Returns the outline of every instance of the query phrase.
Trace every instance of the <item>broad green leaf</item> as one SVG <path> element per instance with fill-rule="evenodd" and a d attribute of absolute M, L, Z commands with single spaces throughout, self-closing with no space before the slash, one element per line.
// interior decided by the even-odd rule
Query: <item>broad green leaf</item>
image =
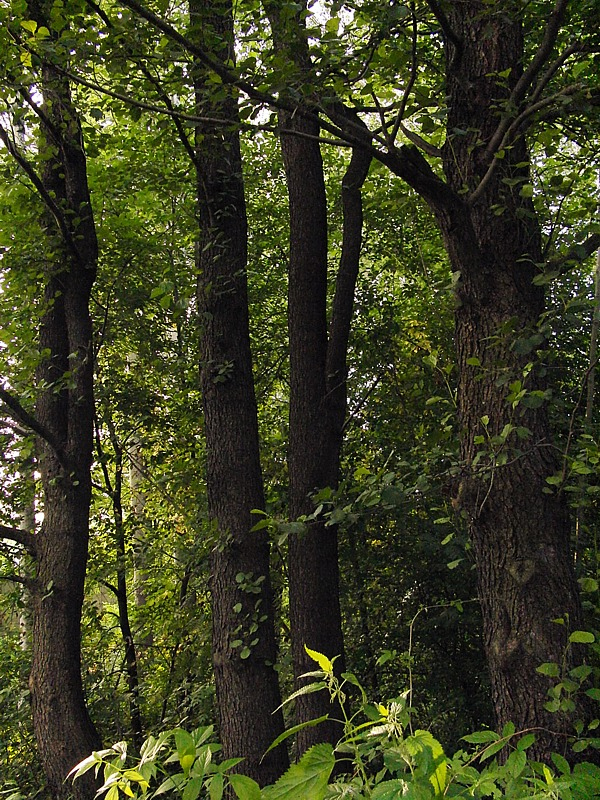
<path fill-rule="evenodd" d="M 283 707 L 283 706 L 297 698 L 297 697 L 316 692 L 326 688 L 327 684 L 321 680 L 317 682 L 313 683 L 305 686 L 292 693 L 289 697 L 286 698 L 279 708 Z"/>
<path fill-rule="evenodd" d="M 263 796 L 268 800 L 321 800 L 325 797 L 329 779 L 335 763 L 332 746 L 328 743 L 316 744 L 304 754 L 298 763 L 293 764 L 275 784 L 263 790 Z"/>
<path fill-rule="evenodd" d="M 203 786 L 203 778 L 199 777 L 192 777 L 187 782 L 182 796 L 182 800 L 196 800 L 199 796 Z"/>
<path fill-rule="evenodd" d="M 551 758 L 554 764 L 562 775 L 570 775 L 571 769 L 569 764 L 567 760 L 561 755 L 557 753 L 552 753 Z"/>
<path fill-rule="evenodd" d="M 374 789 L 371 796 L 373 800 L 404 800 L 407 796 L 407 791 L 409 784 L 404 779 L 391 779 L 383 782 L 377 785 Z"/>
<path fill-rule="evenodd" d="M 526 753 L 524 751 L 517 749 L 512 752 L 506 762 L 506 767 L 515 778 L 519 776 L 525 768 L 527 761 Z"/>
<path fill-rule="evenodd" d="M 491 744 L 483 750 L 479 757 L 481 762 L 487 760 L 504 748 L 506 746 L 506 742 L 503 739 Z"/>
<path fill-rule="evenodd" d="M 547 662 L 540 665 L 536 668 L 536 671 L 541 674 L 551 677 L 558 677 L 560 674 L 560 669 L 558 663 Z"/>
<path fill-rule="evenodd" d="M 222 796 L 223 796 L 224 782 L 223 774 L 219 772 L 214 775 L 211 781 L 209 787 L 209 794 L 210 800 L 221 800 Z"/>
<path fill-rule="evenodd" d="M 80 762 L 68 773 L 68 777 L 72 777 L 76 779 L 101 762 L 101 758 L 99 752 L 95 752 Z"/>
<path fill-rule="evenodd" d="M 586 631 L 575 631 L 569 635 L 569 642 L 574 643 L 592 643 L 595 641 L 595 637 L 593 633 Z"/>
<path fill-rule="evenodd" d="M 234 774 L 230 774 L 228 778 L 239 800 L 261 800 L 261 791 L 259 785 L 251 778 L 244 775 Z"/>
<path fill-rule="evenodd" d="M 516 744 L 517 750 L 524 751 L 534 744 L 536 739 L 535 734 L 529 733 L 520 738 Z"/>
<path fill-rule="evenodd" d="M 436 769 L 429 779 L 436 793 L 443 793 L 446 786 L 447 765 L 446 758 L 443 748 L 439 741 L 428 731 L 420 730 L 416 730 L 413 735 L 407 738 L 404 743 L 411 754 L 416 755 L 417 751 L 427 749 L 431 751 L 433 761 L 436 765 Z"/>

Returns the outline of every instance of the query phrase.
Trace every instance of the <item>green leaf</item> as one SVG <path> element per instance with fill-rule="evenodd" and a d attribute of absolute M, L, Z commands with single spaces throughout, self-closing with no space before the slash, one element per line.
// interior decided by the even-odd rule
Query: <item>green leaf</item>
<path fill-rule="evenodd" d="M 203 777 L 193 777 L 188 780 L 182 795 L 182 800 L 197 800 L 203 787 Z"/>
<path fill-rule="evenodd" d="M 221 800 L 223 795 L 224 783 L 223 773 L 217 772 L 213 777 L 210 783 L 209 788 L 209 794 L 210 800 Z"/>
<path fill-rule="evenodd" d="M 195 760 L 196 756 L 196 748 L 195 743 L 190 733 L 182 729 L 175 730 L 175 739 L 178 757 L 182 770 L 187 774 Z"/>
<path fill-rule="evenodd" d="M 506 742 L 502 739 L 485 748 L 479 757 L 481 761 L 487 760 L 504 748 L 506 746 Z"/>
<path fill-rule="evenodd" d="M 536 671 L 541 674 L 551 677 L 559 677 L 560 673 L 560 669 L 558 663 L 547 662 L 540 665 L 536 668 Z"/>
<path fill-rule="evenodd" d="M 37 28 L 37 23 L 33 20 L 20 20 L 21 27 L 30 32 L 34 34 Z"/>
<path fill-rule="evenodd" d="M 228 778 L 233 789 L 239 800 L 261 800 L 261 790 L 258 784 L 251 778 L 244 775 L 234 774 L 230 774 Z"/>
<path fill-rule="evenodd" d="M 536 739 L 535 734 L 531 733 L 525 735 L 519 739 L 516 746 L 517 750 L 524 751 L 534 744 Z"/>
<path fill-rule="evenodd" d="M 485 730 L 472 733 L 462 737 L 464 741 L 475 744 L 498 741 L 499 736 L 495 731 L 489 730 Z"/>
<path fill-rule="evenodd" d="M 72 768 L 67 777 L 72 777 L 76 779 L 101 762 L 101 754 L 97 752 L 93 752 L 92 754 Z"/>
<path fill-rule="evenodd" d="M 321 800 L 325 797 L 329 779 L 335 763 L 332 746 L 327 743 L 321 743 L 313 746 L 304 754 L 298 763 L 292 765 L 280 779 L 272 786 L 263 789 L 263 795 L 266 800 Z"/>
<path fill-rule="evenodd" d="M 552 753 L 551 758 L 553 762 L 561 774 L 566 775 L 570 775 L 571 770 L 568 761 L 561 755 L 557 753 Z"/>
<path fill-rule="evenodd" d="M 283 706 L 297 698 L 297 697 L 316 692 L 326 688 L 327 684 L 322 681 L 318 681 L 302 687 L 296 691 L 286 698 L 279 708 L 283 707 Z"/>
<path fill-rule="evenodd" d="M 304 648 L 309 657 L 316 662 L 323 671 L 323 672 L 330 673 L 333 671 L 333 664 L 331 660 L 326 656 L 316 651 L 309 649 L 305 644 Z"/>
<path fill-rule="evenodd" d="M 325 721 L 329 718 L 329 715 L 325 715 L 296 725 L 291 727 L 278 736 L 271 744 L 265 752 L 264 756 L 286 739 L 300 731 L 308 727 L 313 727 Z"/>
<path fill-rule="evenodd" d="M 383 782 L 376 786 L 371 794 L 372 800 L 405 800 L 410 796 L 407 792 L 410 786 L 406 780 L 400 779 L 391 779 Z"/>
<path fill-rule="evenodd" d="M 447 766 L 445 754 L 442 746 L 438 740 L 434 738 L 429 731 L 420 730 L 416 730 L 414 734 L 406 739 L 404 744 L 411 755 L 415 755 L 420 751 L 427 749 L 431 751 L 433 761 L 436 766 L 435 771 L 428 777 L 436 792 L 441 794 L 445 790 L 446 784 L 446 780 Z"/>
<path fill-rule="evenodd" d="M 592 643 L 595 641 L 595 637 L 593 633 L 586 631 L 575 631 L 569 635 L 569 642 L 574 643 Z"/>
<path fill-rule="evenodd" d="M 506 767 L 513 777 L 517 777 L 522 773 L 525 768 L 527 761 L 526 753 L 524 751 L 517 749 L 511 753 L 506 763 Z"/>

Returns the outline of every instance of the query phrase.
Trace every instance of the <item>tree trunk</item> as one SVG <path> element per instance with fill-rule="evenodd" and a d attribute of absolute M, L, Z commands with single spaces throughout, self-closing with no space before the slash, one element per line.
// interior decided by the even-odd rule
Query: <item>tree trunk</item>
<path fill-rule="evenodd" d="M 143 742 L 143 725 L 140 701 L 138 662 L 137 649 L 132 632 L 129 611 L 129 595 L 127 581 L 127 560 L 125 524 L 122 499 L 123 481 L 123 448 L 118 438 L 114 423 L 108 410 L 105 421 L 114 455 L 114 478 L 111 480 L 106 460 L 104 456 L 99 429 L 96 434 L 97 448 L 105 483 L 105 487 L 111 499 L 113 514 L 116 563 L 116 585 L 106 584 L 114 593 L 117 601 L 119 625 L 123 642 L 126 679 L 127 684 L 132 740 L 135 750 L 139 752 Z"/>
<path fill-rule="evenodd" d="M 198 113 L 230 120 L 226 127 L 198 126 L 196 133 L 196 164 L 198 187 L 199 240 L 197 245 L 198 305 L 201 327 L 201 375 L 207 455 L 207 485 L 209 513 L 219 533 L 212 555 L 213 661 L 224 758 L 244 756 L 240 769 L 263 785 L 275 781 L 288 766 L 287 751 L 281 746 L 262 758 L 269 745 L 283 730 L 282 711 L 275 712 L 281 702 L 277 676 L 269 543 L 265 530 L 250 531 L 256 521 L 250 511 L 265 508 L 259 450 L 257 414 L 250 349 L 246 266 L 247 256 L 247 228 L 238 127 L 238 109 L 233 93 L 226 90 L 224 100 L 211 100 L 202 67 L 197 64 L 195 78 Z M 190 35 L 220 59 L 234 58 L 231 3 L 193 0 L 190 4 Z"/>
<path fill-rule="evenodd" d="M 39 438 L 39 462 L 44 498 L 44 520 L 36 541 L 37 564 L 32 603 L 32 663 L 30 683 L 33 724 L 42 764 L 54 798 L 72 797 L 83 800 L 94 796 L 95 786 L 93 776 L 79 780 L 72 786 L 64 783 L 70 769 L 102 744 L 86 710 L 80 667 L 80 625 L 88 548 L 94 413 L 92 329 L 88 302 L 96 271 L 97 243 L 87 184 L 86 165 L 78 117 L 71 103 L 68 81 L 49 65 L 42 69 L 40 87 L 44 100 L 39 151 L 44 155 L 42 178 L 43 190 L 54 199 L 60 216 L 60 233 L 49 214 L 45 218 L 47 241 L 46 286 L 40 332 L 41 360 L 37 374 L 40 392 L 35 415 L 45 436 Z M 31 5 L 30 12 L 39 24 L 45 24 L 43 8 Z"/>
<path fill-rule="evenodd" d="M 318 142 L 295 135 L 284 135 L 281 140 L 288 185 L 290 216 L 290 246 L 288 302 L 288 324 L 290 355 L 290 400 L 288 461 L 289 483 L 289 515 L 292 520 L 312 513 L 315 507 L 310 495 L 325 487 L 336 487 L 338 479 L 339 443 L 331 436 L 326 379 L 327 340 L 327 212 L 322 161 Z M 292 535 L 289 540 L 289 594 L 290 624 L 295 680 L 315 667 L 306 653 L 305 645 L 332 658 L 337 655 L 336 667 L 343 672 L 344 650 L 340 609 L 337 529 L 318 519 L 309 523 L 303 533 Z M 339 719 L 325 691 L 299 697 L 296 702 L 296 722 L 302 722 L 327 714 Z M 335 745 L 341 736 L 340 725 L 331 720 L 317 727 L 311 727 L 299 732 L 296 745 L 298 757 L 315 742 L 328 741 Z M 318 136 L 318 126 L 302 120 L 294 120 L 289 116 L 283 120 L 283 126 Z"/>
<path fill-rule="evenodd" d="M 572 733 L 572 718 L 545 710 L 551 680 L 535 671 L 544 661 L 573 666 L 574 655 L 567 642 L 569 633 L 581 627 L 582 615 L 570 548 L 571 527 L 564 494 L 549 493 L 546 480 L 557 468 L 548 419 L 543 371 L 537 352 L 542 342 L 538 324 L 544 307 L 544 290 L 532 282 L 542 261 L 540 228 L 528 190 L 530 157 L 523 137 L 516 137 L 470 203 L 458 198 L 475 191 L 491 164 L 486 148 L 499 122 L 502 105 L 520 77 L 524 43 L 519 25 L 476 0 L 449 5 L 449 21 L 461 45 L 449 46 L 447 76 L 449 102 L 448 133 L 443 158 L 447 183 L 457 194 L 456 203 L 444 207 L 434 204 L 454 270 L 461 274 L 457 286 L 456 336 L 458 367 L 458 408 L 464 473 L 456 503 L 467 518 L 477 566 L 486 651 L 498 725 L 513 721 L 518 729 L 543 728 L 531 753 L 547 760 L 551 751 L 565 751 L 565 734 Z M 521 426 L 522 440 L 505 425 Z"/>
<path fill-rule="evenodd" d="M 323 488 L 337 488 L 346 404 L 346 358 L 362 238 L 362 210 L 361 189 L 372 161 L 369 154 L 356 148 L 342 183 L 344 219 L 342 250 L 329 329 L 327 319 L 328 275 L 328 251 L 327 206 L 318 121 L 299 114 L 280 112 L 281 144 L 289 196 L 290 242 L 288 285 L 288 325 L 290 356 L 290 397 L 288 466 L 290 490 L 289 513 L 293 521 L 314 511 L 313 493 Z M 289 541 L 289 601 L 293 664 L 297 686 L 301 686 L 300 676 L 315 668 L 304 646 L 336 659 L 337 674 L 344 670 L 344 648 L 339 595 L 338 526 L 326 526 L 324 520 L 310 521 L 303 533 L 292 535 Z M 297 723 L 329 714 L 331 719 L 321 725 L 301 730 L 296 741 L 297 757 L 316 742 L 328 741 L 335 745 L 342 734 L 339 709 L 332 708 L 329 698 L 322 692 L 300 696 L 296 701 Z M 311 69 L 307 40 L 300 12 L 293 18 L 283 18 L 276 4 L 266 3 L 276 50 L 295 63 L 299 77 Z M 362 124 L 352 115 L 360 133 Z"/>

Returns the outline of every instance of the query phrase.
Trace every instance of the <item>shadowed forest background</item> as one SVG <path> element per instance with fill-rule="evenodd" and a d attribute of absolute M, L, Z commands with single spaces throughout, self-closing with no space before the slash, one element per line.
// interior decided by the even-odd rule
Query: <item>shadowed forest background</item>
<path fill-rule="evenodd" d="M 65 784 L 67 772 L 93 751 L 125 739 L 136 754 L 149 733 L 214 724 L 224 758 L 245 757 L 236 769 L 262 785 L 274 783 L 301 754 L 343 736 L 326 692 L 307 693 L 278 709 L 315 666 L 304 646 L 333 659 L 336 678 L 349 669 L 373 702 L 409 693 L 414 727 L 431 731 L 448 754 L 463 746 L 460 738 L 482 728 L 536 731 L 528 755 L 550 765 L 552 753 L 597 764 L 599 418 L 595 393 L 599 304 L 600 12 L 594 0 L 447 0 L 405 3 L 195 0 L 141 5 L 134 0 L 3 0 L 0 4 L 0 667 L 0 797 L 87 800 L 96 794 L 93 772 Z M 330 714 L 330 718 L 303 730 L 263 756 L 285 727 Z"/>

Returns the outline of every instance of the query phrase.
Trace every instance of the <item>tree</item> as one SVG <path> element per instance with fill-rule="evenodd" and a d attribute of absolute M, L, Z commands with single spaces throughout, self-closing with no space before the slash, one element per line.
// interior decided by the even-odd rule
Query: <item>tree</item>
<path fill-rule="evenodd" d="M 43 294 L 40 298 L 39 355 L 35 387 L 36 404 L 34 416 L 9 389 L 3 388 L 0 396 L 7 411 L 19 424 L 37 434 L 37 456 L 43 491 L 44 520 L 37 535 L 5 531 L 6 535 L 23 545 L 35 561 L 35 577 L 28 582 L 32 604 L 32 658 L 29 682 L 35 737 L 50 789 L 57 798 L 70 794 L 64 782 L 69 769 L 91 750 L 100 747 L 100 739 L 86 709 L 81 678 L 80 651 L 80 625 L 88 547 L 94 403 L 93 392 L 93 346 L 89 302 L 96 271 L 98 247 L 89 193 L 79 117 L 71 101 L 69 82 L 57 65 L 47 61 L 35 75 L 44 104 L 38 106 L 26 83 L 17 83 L 14 90 L 36 114 L 39 124 L 40 171 L 39 175 L 6 128 L 0 130 L 3 143 L 33 184 L 45 206 L 40 226 L 44 241 Z M 20 43 L 22 28 L 39 37 L 50 36 L 55 43 L 58 36 L 50 21 L 48 5 L 31 2 L 27 19 L 10 20 Z M 88 797 L 95 786 L 93 777 L 74 789 L 76 798 Z"/>
<path fill-rule="evenodd" d="M 206 68 L 199 62 L 193 66 L 197 116 L 221 117 L 226 128 L 200 122 L 196 127 L 194 162 L 196 168 L 199 230 L 196 254 L 198 312 L 201 331 L 200 369 L 207 454 L 207 488 L 209 516 L 215 522 L 217 534 L 212 557 L 211 587 L 213 622 L 212 656 L 220 721 L 220 735 L 226 758 L 244 756 L 243 771 L 263 784 L 276 780 L 287 767 L 287 754 L 282 746 L 263 756 L 284 727 L 278 681 L 268 538 L 265 529 L 253 531 L 252 510 L 263 510 L 265 504 L 259 453 L 258 424 L 250 348 L 247 283 L 247 224 L 239 140 L 237 101 L 228 86 L 222 93 L 211 93 Z M 191 0 L 190 5 L 190 36 L 207 48 L 222 64 L 234 60 L 232 4 Z"/>
<path fill-rule="evenodd" d="M 581 84 L 553 87 L 553 79 L 570 55 L 582 51 L 583 45 L 563 45 L 559 35 L 565 19 L 566 2 L 557 1 L 526 68 L 524 29 L 531 19 L 517 9 L 477 2 L 450 4 L 447 10 L 432 2 L 425 8 L 399 11 L 380 21 L 373 18 L 373 48 L 363 68 L 368 75 L 381 59 L 378 43 L 397 37 L 409 60 L 410 70 L 401 98 L 392 103 L 393 119 L 375 97 L 382 126 L 370 135 L 380 145 L 373 154 L 426 199 L 438 221 L 457 280 L 456 338 L 458 365 L 458 410 L 461 429 L 463 474 L 455 504 L 467 517 L 478 570 L 487 655 L 498 724 L 511 720 L 523 728 L 539 725 L 550 732 L 539 737 L 536 747 L 540 758 L 561 746 L 572 721 L 545 709 L 550 681 L 536 669 L 544 662 L 575 664 L 578 657 L 569 642 L 569 633 L 582 625 L 581 607 L 570 552 L 570 524 L 564 496 L 548 494 L 546 480 L 555 469 L 545 398 L 545 384 L 535 355 L 543 339 L 537 326 L 544 307 L 544 289 L 535 279 L 544 263 L 540 227 L 531 198 L 530 158 L 525 137 L 539 109 L 551 108 L 555 116 L 557 97 L 576 97 L 575 110 L 579 111 L 587 88 Z M 442 148 L 429 143 L 405 121 L 412 92 L 418 97 L 421 65 L 430 53 L 431 39 L 418 37 L 429 30 L 428 9 L 438 24 L 437 38 L 444 46 L 444 89 L 448 99 Z M 317 83 L 322 109 L 335 127 L 323 126 L 350 142 L 359 144 L 358 125 L 348 120 Z M 445 180 L 441 179 L 424 156 L 442 160 Z M 344 57 L 327 65 L 326 76 L 345 68 Z M 597 234 L 583 244 L 583 258 L 598 246 Z M 374 96 L 381 84 L 369 77 L 366 91 Z M 586 5 L 575 24 L 591 23 Z M 423 122 L 442 139 L 428 115 L 421 113 Z M 401 131 L 410 143 L 398 148 L 395 141 Z M 524 448 L 518 445 L 519 434 L 528 440 Z M 480 453 L 488 436 L 491 450 Z M 495 447 L 505 451 L 498 462 Z M 588 717 L 583 699 L 579 711 Z M 385 80 L 389 66 L 380 69 Z M 297 105 L 297 113 L 311 113 Z"/>

